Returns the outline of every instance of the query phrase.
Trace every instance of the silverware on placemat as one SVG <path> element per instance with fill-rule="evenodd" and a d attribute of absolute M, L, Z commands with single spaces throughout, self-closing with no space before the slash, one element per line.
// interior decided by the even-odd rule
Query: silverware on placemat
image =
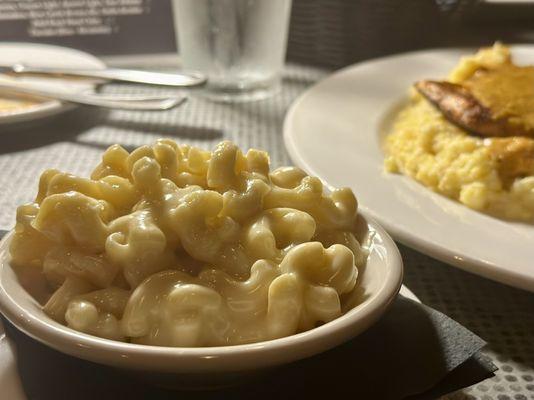
<path fill-rule="evenodd" d="M 139 70 L 114 68 L 98 69 L 81 69 L 49 67 L 34 67 L 19 63 L 11 65 L 0 65 L 0 73 L 4 73 L 18 75 L 25 74 L 50 75 L 54 76 L 92 78 L 125 82 L 167 86 L 184 87 L 198 86 L 206 83 L 206 75 L 196 72 L 159 72 Z"/>
<path fill-rule="evenodd" d="M 158 111 L 167 110 L 176 107 L 183 103 L 187 99 L 185 95 L 166 96 L 126 95 L 122 95 L 114 96 L 95 93 L 83 93 L 67 92 L 63 90 L 57 90 L 47 87 L 42 87 L 22 82 L 18 82 L 13 79 L 0 79 L 0 92 L 19 94 L 55 99 L 67 102 L 85 105 L 128 110 Z"/>

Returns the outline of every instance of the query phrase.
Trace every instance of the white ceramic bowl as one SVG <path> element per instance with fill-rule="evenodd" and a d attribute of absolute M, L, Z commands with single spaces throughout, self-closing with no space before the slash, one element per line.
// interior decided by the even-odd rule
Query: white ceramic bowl
<path fill-rule="evenodd" d="M 116 367 L 149 372 L 179 374 L 188 377 L 194 376 L 205 385 L 210 383 L 206 380 L 216 375 L 219 382 L 226 376 L 233 376 L 291 362 L 325 351 L 354 337 L 376 322 L 396 296 L 401 286 L 403 273 L 402 262 L 398 249 L 388 234 L 374 221 L 360 217 L 358 237 L 369 239 L 370 253 L 365 267 L 360 272 L 358 283 L 360 289 L 358 293 L 361 303 L 337 319 L 314 329 L 287 337 L 253 344 L 219 347 L 185 348 L 162 347 L 132 344 L 103 339 L 73 330 L 54 321 L 44 314 L 39 304 L 21 287 L 9 262 L 8 249 L 11 233 L 0 242 L 0 311 L 17 328 L 39 341 L 59 351 L 87 360 Z"/>

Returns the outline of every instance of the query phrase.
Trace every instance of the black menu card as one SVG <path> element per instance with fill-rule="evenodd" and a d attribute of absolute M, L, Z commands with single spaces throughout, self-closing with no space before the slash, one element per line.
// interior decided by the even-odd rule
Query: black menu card
<path fill-rule="evenodd" d="M 0 41 L 18 41 L 53 44 L 76 48 L 98 55 L 119 55 L 176 52 L 176 47 L 171 0 L 0 0 Z"/>

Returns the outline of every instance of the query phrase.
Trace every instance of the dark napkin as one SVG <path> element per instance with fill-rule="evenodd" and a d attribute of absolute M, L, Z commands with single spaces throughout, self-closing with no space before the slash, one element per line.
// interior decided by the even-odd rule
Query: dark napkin
<path fill-rule="evenodd" d="M 30 338 L 5 321 L 6 331 L 16 344 L 18 356 L 18 366 L 23 386 L 29 399 L 96 399 L 100 400 L 126 398 L 130 400 L 141 399 L 199 399 L 302 398 L 319 395 L 343 398 L 382 399 L 433 399 L 445 394 L 476 383 L 493 375 L 497 367 L 479 352 L 485 342 L 458 323 L 439 312 L 409 299 L 399 296 L 379 322 L 365 332 L 349 342 L 319 355 L 278 368 L 234 387 L 212 391 L 200 391 L 178 392 L 154 387 L 133 376 L 115 369 L 84 361 L 55 351 Z"/>

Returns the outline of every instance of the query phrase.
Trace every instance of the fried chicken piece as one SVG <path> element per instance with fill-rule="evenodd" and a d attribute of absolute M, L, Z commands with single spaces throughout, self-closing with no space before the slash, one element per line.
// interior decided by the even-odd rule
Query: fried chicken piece
<path fill-rule="evenodd" d="M 437 107 L 449 121 L 474 134 L 487 137 L 506 136 L 534 136 L 534 131 L 523 127 L 517 124 L 511 124 L 507 117 L 496 117 L 490 108 L 485 106 L 465 87 L 461 85 L 443 81 L 442 82 L 436 81 L 425 80 L 415 83 L 416 90 Z"/>
<path fill-rule="evenodd" d="M 517 178 L 534 175 L 534 139 L 523 137 L 514 137 L 512 138 L 493 138 L 487 141 L 487 145 L 489 149 L 491 157 L 496 161 L 497 168 L 499 175 L 505 186 L 509 186 Z"/>

